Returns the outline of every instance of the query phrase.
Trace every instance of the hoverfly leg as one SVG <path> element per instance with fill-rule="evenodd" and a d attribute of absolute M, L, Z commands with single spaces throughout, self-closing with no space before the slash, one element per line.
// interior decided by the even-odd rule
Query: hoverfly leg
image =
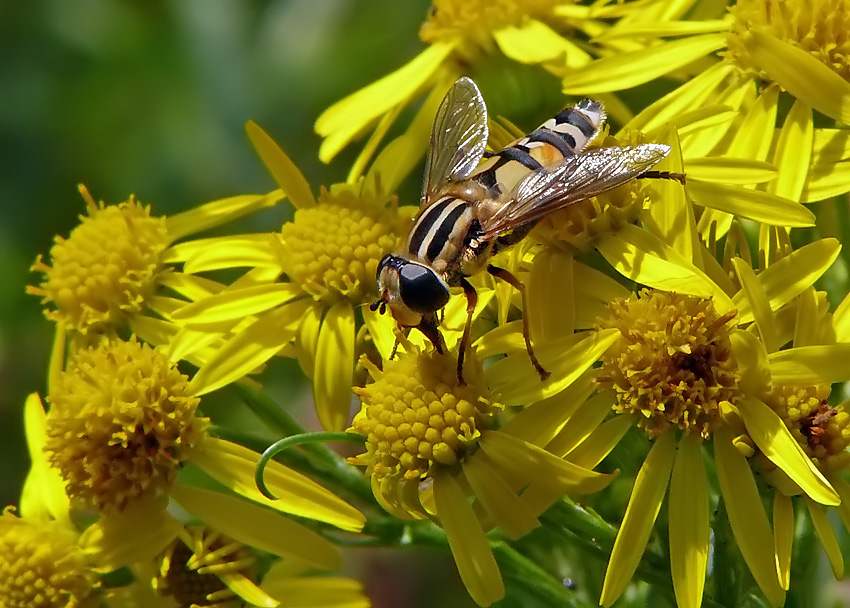
<path fill-rule="evenodd" d="M 637 179 L 665 179 L 677 181 L 684 186 L 686 182 L 686 175 L 687 174 L 667 171 L 662 171 L 650 170 L 652 171 L 647 171 L 637 177 Z"/>
<path fill-rule="evenodd" d="M 529 357 L 533 365 L 540 376 L 541 380 L 545 380 L 550 376 L 550 372 L 544 369 L 534 353 L 531 342 L 530 335 L 530 328 L 528 320 L 527 299 L 524 285 L 513 274 L 506 270 L 492 265 L 488 265 L 487 270 L 491 275 L 508 283 L 518 290 L 521 296 L 522 310 L 522 331 Z"/>
<path fill-rule="evenodd" d="M 461 278 L 461 286 L 467 299 L 467 317 L 458 352 L 457 375 L 458 381 L 460 385 L 466 385 L 465 381 L 463 377 L 463 366 L 466 352 L 469 346 L 471 327 L 474 311 L 477 305 L 477 293 L 472 285 L 465 278 Z"/>
<path fill-rule="evenodd" d="M 444 354 L 447 349 L 444 339 L 438 327 L 437 322 L 436 315 L 432 313 L 422 316 L 420 323 L 416 327 L 430 340 L 438 354 Z"/>
<path fill-rule="evenodd" d="M 401 343 L 401 336 L 407 337 L 410 331 L 410 327 L 404 327 L 400 329 L 398 327 L 394 332 L 395 339 L 393 347 L 388 360 L 394 359 L 397 353 L 399 347 Z"/>

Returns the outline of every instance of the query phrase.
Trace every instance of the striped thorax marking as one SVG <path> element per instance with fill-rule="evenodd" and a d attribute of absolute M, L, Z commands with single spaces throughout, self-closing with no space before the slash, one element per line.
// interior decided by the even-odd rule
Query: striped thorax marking
<path fill-rule="evenodd" d="M 473 219 L 472 206 L 468 201 L 451 196 L 445 196 L 436 201 L 424 211 L 414 225 L 407 246 L 408 254 L 422 263 L 431 264 L 438 260 L 443 260 L 447 263 L 453 260 L 460 252 L 463 240 Z"/>

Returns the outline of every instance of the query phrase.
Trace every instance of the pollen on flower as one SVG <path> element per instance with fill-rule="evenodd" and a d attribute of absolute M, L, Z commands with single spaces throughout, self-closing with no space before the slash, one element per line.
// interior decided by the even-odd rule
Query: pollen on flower
<path fill-rule="evenodd" d="M 76 351 L 57 381 L 48 399 L 52 405 L 47 418 L 47 439 L 45 448 L 50 463 L 62 473 L 69 495 L 81 498 L 102 510 L 120 510 L 136 499 L 170 487 L 188 450 L 202 441 L 208 420 L 195 415 L 199 400 L 188 393 L 188 381 L 161 352 L 134 340 L 129 342 L 103 340 L 98 346 Z"/>
<path fill-rule="evenodd" d="M 646 179 L 640 180 L 636 179 L 605 193 L 568 206 L 545 217 L 534 229 L 534 234 L 552 245 L 559 246 L 567 245 L 583 251 L 592 250 L 595 242 L 598 238 L 616 231 L 619 227 L 636 222 L 642 209 L 653 197 L 657 198 L 655 187 L 656 180 Z M 598 138 L 589 148 L 598 148 L 637 145 L 648 142 L 641 132 L 634 130 L 624 130 L 618 138 L 610 135 Z"/>
<path fill-rule="evenodd" d="M 329 190 L 323 189 L 316 207 L 296 210 L 294 221 L 284 225 L 282 231 L 283 249 L 281 263 L 287 275 L 316 299 L 331 304 L 344 297 L 357 304 L 377 293 L 376 276 L 377 265 L 384 254 L 395 249 L 399 236 L 405 230 L 406 216 L 398 212 L 395 204 L 387 207 L 375 200 L 364 199 L 350 185 L 336 185 Z"/>
<path fill-rule="evenodd" d="M 671 425 L 690 433 L 696 433 L 707 438 L 720 414 L 720 404 L 725 401 L 735 404 L 739 401 L 737 388 L 739 373 L 731 351 L 728 323 L 733 315 L 718 316 L 710 299 L 645 289 L 636 297 L 616 300 L 609 305 L 610 317 L 598 321 L 598 328 L 617 328 L 622 336 L 603 357 L 596 381 L 614 391 L 617 399 L 614 410 L 619 413 L 639 413 L 639 424 L 651 436 L 656 436 Z"/>
<path fill-rule="evenodd" d="M 552 18 L 555 7 L 565 2 L 561 0 L 527 0 L 523 2 L 508 0 L 434 0 L 427 20 L 420 29 L 420 37 L 422 41 L 429 44 L 441 41 L 461 41 L 468 47 L 471 43 L 490 52 L 493 48 L 492 32 L 511 25 L 520 26 L 525 18 L 534 18 L 544 20 Z"/>
<path fill-rule="evenodd" d="M 77 542 L 78 534 L 72 529 L 55 521 L 34 521 L 14 515 L 9 508 L 0 517 L 0 606 L 7 608 L 75 608 L 81 606 L 98 585 L 96 577 L 87 564 L 86 556 Z"/>
<path fill-rule="evenodd" d="M 367 475 L 372 476 L 386 488 L 402 481 L 422 480 L 431 474 L 435 467 L 456 465 L 476 447 L 475 441 L 503 407 L 494 401 L 476 373 L 472 362 L 465 367 L 466 385 L 458 384 L 455 359 L 435 352 L 418 352 L 413 349 L 386 363 L 382 372 L 366 359 L 361 359 L 376 381 L 353 389 L 362 399 L 362 408 L 353 421 L 351 430 L 367 437 L 366 446 L 367 452 L 350 459 L 353 464 L 367 466 Z"/>
<path fill-rule="evenodd" d="M 743 40 L 750 30 L 758 29 L 806 51 L 846 80 L 850 80 L 850 0 L 789 0 L 781 2 L 766 0 L 740 0 L 730 10 L 736 19 L 729 35 L 727 57 L 744 71 L 756 73 L 762 78 L 766 77 L 748 55 Z"/>
<path fill-rule="evenodd" d="M 81 192 L 87 204 L 88 216 L 81 216 L 81 223 L 73 229 L 67 239 L 57 236 L 50 252 L 50 265 L 43 262 L 40 255 L 31 269 L 45 274 L 39 287 L 29 286 L 28 292 L 42 297 L 48 318 L 65 322 L 80 332 L 100 331 L 109 326 L 121 326 L 126 317 L 142 310 L 148 297 L 153 293 L 158 278 L 163 269 L 159 256 L 169 244 L 165 218 L 151 216 L 149 206 L 144 206 L 133 197 L 117 205 L 96 204 L 85 188 L 81 187 Z"/>
<path fill-rule="evenodd" d="M 825 384 L 815 386 L 776 386 L 766 401 L 779 415 L 796 440 L 818 468 L 825 472 L 845 470 L 850 462 L 850 454 L 846 451 L 850 442 L 850 414 L 845 410 L 844 403 L 834 407 L 827 402 L 831 387 Z"/>
<path fill-rule="evenodd" d="M 161 556 L 159 570 L 153 581 L 153 586 L 159 594 L 173 599 L 179 608 L 231 606 L 231 600 L 237 600 L 236 605 L 243 604 L 236 594 L 225 585 L 217 574 L 240 574 L 250 579 L 256 574 L 256 559 L 244 545 L 203 527 L 194 527 L 187 529 L 184 540 L 176 539 Z"/>

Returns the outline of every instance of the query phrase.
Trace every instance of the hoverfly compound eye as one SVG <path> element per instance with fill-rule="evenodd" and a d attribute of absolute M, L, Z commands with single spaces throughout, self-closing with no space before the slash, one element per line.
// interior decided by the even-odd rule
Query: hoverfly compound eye
<path fill-rule="evenodd" d="M 445 306 L 449 299 L 450 295 L 448 287 L 431 268 L 410 262 L 399 269 L 399 283 L 401 299 L 405 305 L 413 311 L 422 314 L 432 313 Z"/>

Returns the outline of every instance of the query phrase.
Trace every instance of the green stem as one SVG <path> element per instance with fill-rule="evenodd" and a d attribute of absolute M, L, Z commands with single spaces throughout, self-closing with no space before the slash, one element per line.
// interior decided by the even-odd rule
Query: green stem
<path fill-rule="evenodd" d="M 214 425 L 209 426 L 209 433 L 213 436 L 218 437 L 249 448 L 261 454 L 267 449 L 272 440 L 263 435 L 229 427 Z M 278 459 L 285 464 L 301 471 L 310 471 L 314 469 L 311 462 L 303 452 L 296 450 L 291 450 L 281 455 Z"/>
<path fill-rule="evenodd" d="M 563 583 L 529 559 L 504 542 L 492 543 L 492 549 L 505 581 L 510 582 L 526 591 L 529 595 L 539 600 L 541 605 L 548 606 L 560 606 L 568 608 L 577 606 L 574 592 L 565 587 Z"/>

